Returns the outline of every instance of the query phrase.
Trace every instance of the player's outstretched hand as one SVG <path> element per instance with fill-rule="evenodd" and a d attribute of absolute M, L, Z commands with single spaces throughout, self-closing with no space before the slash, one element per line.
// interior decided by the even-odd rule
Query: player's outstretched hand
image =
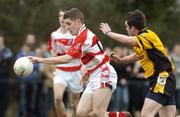
<path fill-rule="evenodd" d="M 115 63 L 121 63 L 121 59 L 117 53 L 113 52 L 110 54 L 110 56 Z"/>
<path fill-rule="evenodd" d="M 109 25 L 107 24 L 109 23 L 101 23 L 100 25 L 100 29 L 106 36 L 108 32 L 111 32 L 111 29 Z"/>
<path fill-rule="evenodd" d="M 87 71 L 82 77 L 80 81 L 80 83 L 84 88 L 87 84 L 89 79 L 89 77 L 90 76 Z"/>
<path fill-rule="evenodd" d="M 43 63 L 43 58 L 32 56 L 26 56 L 34 63 Z"/>

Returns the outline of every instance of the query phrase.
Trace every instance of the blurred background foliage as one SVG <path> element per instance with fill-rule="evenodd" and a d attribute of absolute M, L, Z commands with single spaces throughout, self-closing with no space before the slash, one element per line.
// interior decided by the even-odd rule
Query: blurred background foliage
<path fill-rule="evenodd" d="M 81 10 L 84 14 L 85 20 L 86 25 L 96 34 L 106 47 L 113 47 L 120 44 L 115 41 L 108 39 L 100 32 L 99 27 L 100 22 L 108 22 L 112 28 L 112 30 L 116 32 L 120 32 L 126 34 L 124 23 L 124 17 L 127 12 L 131 10 L 138 9 L 143 10 L 147 17 L 147 21 L 148 27 L 156 32 L 167 46 L 171 48 L 175 43 L 180 41 L 179 37 L 180 23 L 180 0 L 0 0 L 0 32 L 5 34 L 7 45 L 15 51 L 17 51 L 22 43 L 27 33 L 34 33 L 39 41 L 47 41 L 49 37 L 51 32 L 55 30 L 59 27 L 58 18 L 58 8 L 69 8 L 76 7 Z"/>

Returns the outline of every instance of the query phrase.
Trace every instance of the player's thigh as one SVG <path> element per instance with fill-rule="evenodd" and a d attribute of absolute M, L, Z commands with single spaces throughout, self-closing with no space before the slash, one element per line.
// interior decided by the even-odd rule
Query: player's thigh
<path fill-rule="evenodd" d="M 160 117 L 175 117 L 176 113 L 176 106 L 174 105 L 169 105 L 165 106 L 161 109 L 160 109 L 159 113 Z"/>
<path fill-rule="evenodd" d="M 64 92 L 66 88 L 67 87 L 63 84 L 59 83 L 55 83 L 53 87 L 54 89 L 54 95 L 55 99 L 62 99 L 63 97 Z"/>
<path fill-rule="evenodd" d="M 103 88 L 96 89 L 93 94 L 93 111 L 99 110 L 100 111 L 106 111 L 110 101 L 112 93 L 112 90 L 108 87 L 107 86 Z"/>
<path fill-rule="evenodd" d="M 77 71 L 71 72 L 69 73 L 69 77 L 67 81 L 68 87 L 72 93 L 79 93 L 83 91 L 83 88 L 80 83 L 80 79 L 82 76 L 81 71 L 79 70 Z"/>
<path fill-rule="evenodd" d="M 70 96 L 71 94 L 71 99 L 73 104 L 75 104 L 79 102 L 80 94 L 81 93 L 71 93 Z"/>
<path fill-rule="evenodd" d="M 149 115 L 154 115 L 164 106 L 159 103 L 149 98 L 145 98 L 144 104 L 141 112 L 141 115 L 146 115 L 144 114 Z"/>
<path fill-rule="evenodd" d="M 55 78 L 54 76 L 53 81 L 54 94 L 55 98 L 61 98 L 62 99 L 64 92 L 68 84 L 67 83 L 68 77 L 69 79 L 69 74 L 66 72 L 62 71 L 58 70 L 60 71 L 57 71 L 53 74 L 55 74 Z"/>
<path fill-rule="evenodd" d="M 86 115 L 90 112 L 92 111 L 93 103 L 93 95 L 90 93 L 83 93 L 80 99 L 77 109 L 77 114 L 80 115 Z"/>

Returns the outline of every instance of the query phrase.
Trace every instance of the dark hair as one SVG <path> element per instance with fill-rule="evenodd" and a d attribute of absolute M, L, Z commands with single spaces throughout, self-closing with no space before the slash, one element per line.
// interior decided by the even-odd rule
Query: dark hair
<path fill-rule="evenodd" d="M 68 10 L 68 8 L 61 8 L 60 7 L 59 12 L 64 12 Z"/>
<path fill-rule="evenodd" d="M 82 22 L 83 24 L 84 22 L 84 17 L 82 13 L 79 9 L 75 8 L 73 8 L 71 9 L 67 11 L 66 10 L 63 18 L 63 19 L 67 19 L 68 18 L 72 20 L 80 19 Z"/>
<path fill-rule="evenodd" d="M 141 11 L 137 9 L 136 10 L 128 12 L 125 18 L 125 19 L 127 22 L 127 23 L 130 27 L 133 26 L 139 30 L 140 31 L 146 27 L 146 18 L 145 14 Z"/>

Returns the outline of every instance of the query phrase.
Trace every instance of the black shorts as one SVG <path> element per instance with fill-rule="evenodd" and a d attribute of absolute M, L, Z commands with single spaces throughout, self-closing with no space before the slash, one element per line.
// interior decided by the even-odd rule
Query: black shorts
<path fill-rule="evenodd" d="M 173 73 L 171 72 L 170 72 L 168 77 L 167 78 L 159 77 L 159 75 L 155 75 L 150 77 L 151 78 L 147 78 L 150 80 L 150 89 L 146 97 L 156 101 L 157 102 L 165 106 L 166 105 L 175 105 L 175 99 L 176 85 L 176 81 Z"/>
<path fill-rule="evenodd" d="M 147 96 L 145 97 L 151 99 L 155 101 L 164 106 L 171 105 L 176 105 L 175 97 L 170 97 L 163 94 L 151 92 L 148 92 Z"/>

